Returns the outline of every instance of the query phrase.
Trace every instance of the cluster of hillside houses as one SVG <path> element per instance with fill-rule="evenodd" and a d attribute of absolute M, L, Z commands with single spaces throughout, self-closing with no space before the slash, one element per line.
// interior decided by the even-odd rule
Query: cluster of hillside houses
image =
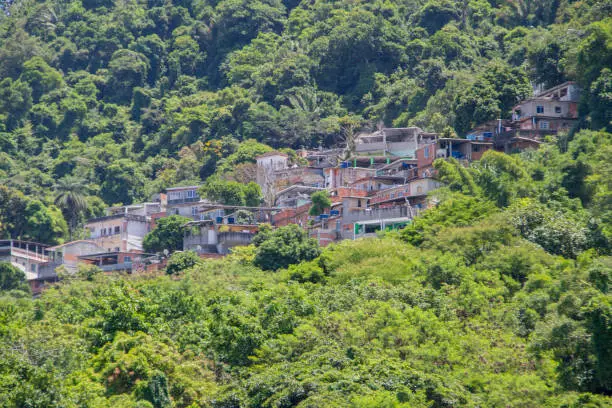
<path fill-rule="evenodd" d="M 540 93 L 536 96 L 517 105 L 510 120 L 498 120 L 478 126 L 463 139 L 442 137 L 416 128 L 385 128 L 357 135 L 354 146 L 347 159 L 346 149 L 302 150 L 297 153 L 305 165 L 291 164 L 287 155 L 279 152 L 270 152 L 257 158 L 256 182 L 261 186 L 265 204 L 259 207 L 228 206 L 204 200 L 198 194 L 199 186 L 184 186 L 167 189 L 150 202 L 109 208 L 105 217 L 88 220 L 86 227 L 90 233 L 89 239 L 70 242 L 54 247 L 14 240 L 0 241 L 0 260 L 9 260 L 25 272 L 34 293 L 38 293 L 46 282 L 57 280 L 55 269 L 62 264 L 70 272 L 76 270 L 79 263 L 96 265 L 106 272 L 121 271 L 131 272 L 155 270 L 161 266 L 159 254 L 146 254 L 143 249 L 143 237 L 154 228 L 157 220 L 170 215 L 179 214 L 192 220 L 184 225 L 184 250 L 193 250 L 203 257 L 218 257 L 229 253 L 233 247 L 249 244 L 263 222 L 277 227 L 293 224 L 301 225 L 323 246 L 341 240 L 371 236 L 382 230 L 402 229 L 420 211 L 428 206 L 427 194 L 439 187 L 432 164 L 438 158 L 454 158 L 467 163 L 479 159 L 489 149 L 511 152 L 537 147 L 547 135 L 570 129 L 578 119 L 577 103 L 580 91 L 574 83 L 569 82 Z M 309 215 L 312 193 L 327 190 L 333 205 L 322 214 Z"/>

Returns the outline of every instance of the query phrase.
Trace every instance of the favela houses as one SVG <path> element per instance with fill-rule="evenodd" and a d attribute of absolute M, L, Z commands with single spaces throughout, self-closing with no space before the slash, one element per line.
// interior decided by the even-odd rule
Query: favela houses
<path fill-rule="evenodd" d="M 210 1 L 0 0 L 0 406 L 10 408 L 147 408 L 532 407 L 612 407 L 612 36 L 612 5 L 607 1 L 390 0 L 386 1 L 222 0 Z"/>

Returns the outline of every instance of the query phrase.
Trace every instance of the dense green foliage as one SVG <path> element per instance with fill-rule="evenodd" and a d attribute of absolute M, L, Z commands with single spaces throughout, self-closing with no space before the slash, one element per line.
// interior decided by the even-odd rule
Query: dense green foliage
<path fill-rule="evenodd" d="M 312 216 L 317 216 L 323 214 L 326 209 L 330 208 L 332 203 L 329 197 L 329 193 L 326 191 L 318 191 L 311 195 L 311 199 L 312 205 L 308 213 Z"/>
<path fill-rule="evenodd" d="M 187 251 L 183 252 L 175 252 L 168 260 L 166 269 L 166 273 L 170 275 L 176 274 L 182 271 L 193 267 L 196 265 L 201 264 L 202 261 L 196 253 L 192 251 Z"/>
<path fill-rule="evenodd" d="M 29 292 L 29 287 L 26 281 L 25 273 L 15 267 L 9 262 L 0 262 L 0 291 L 10 291 L 12 290 Z"/>
<path fill-rule="evenodd" d="M 146 252 L 153 253 L 162 253 L 165 249 L 171 252 L 183 249 L 183 240 L 184 230 L 183 225 L 192 219 L 177 215 L 170 215 L 170 216 L 159 219 L 156 222 L 155 228 L 146 235 L 145 236 L 143 242 L 143 247 Z"/>
<path fill-rule="evenodd" d="M 0 183 L 38 200 L 48 214 L 56 203 L 70 228 L 58 224 L 51 234 L 30 234 L 49 243 L 84 234 L 79 228 L 85 217 L 99 214 L 104 205 L 129 204 L 180 183 L 199 184 L 215 173 L 223 181 L 246 183 L 254 180 L 253 163 L 255 156 L 274 148 L 327 145 L 339 142 L 363 126 L 373 128 L 381 121 L 388 126 L 417 125 L 427 130 L 462 136 L 475 123 L 508 116 L 514 102 L 532 93 L 530 84 L 548 86 L 575 79 L 583 88 L 580 128 L 610 129 L 612 50 L 612 22 L 610 1 L 379 0 L 375 1 L 188 0 L 166 1 L 54 0 L 4 0 L 0 17 Z M 222 186 L 230 203 L 242 203 L 241 195 L 233 184 Z M 20 229 L 2 235 L 26 236 Z"/>
<path fill-rule="evenodd" d="M 211 202 L 215 202 L 226 205 L 239 206 L 245 206 L 256 207 L 260 205 L 262 193 L 259 185 L 252 181 L 246 184 L 236 181 L 227 181 L 214 177 L 210 177 L 200 189 L 200 195 L 205 198 L 209 199 Z"/>
<path fill-rule="evenodd" d="M 255 184 L 254 158 L 277 147 L 289 155 L 290 165 L 300 161 L 291 149 L 346 142 L 361 127 L 414 125 L 446 135 L 462 136 L 475 123 L 508 116 L 513 103 L 531 93 L 533 85 L 551 86 L 573 79 L 583 87 L 578 127 L 552 139 L 539 150 L 512 156 L 491 152 L 466 168 L 453 160 L 434 163 L 444 187 L 430 197 L 436 204 L 400 233 L 321 248 L 295 225 L 274 230 L 262 226 L 253 243 L 222 260 L 200 261 L 191 251 L 172 254 L 164 276 L 107 276 L 94 267 L 83 269 L 31 300 L 21 271 L 0 262 L 0 407 L 347 407 L 606 407 L 612 405 L 612 142 L 610 116 L 612 101 L 612 4 L 606 0 L 497 1 L 493 0 L 177 0 L 173 1 L 47 0 L 0 1 L 0 236 L 54 243 L 84 235 L 79 227 L 85 218 L 102 215 L 105 205 L 128 204 L 175 185 L 204 184 L 202 195 L 232 205 L 258 205 L 263 197 Z M 178 249 L 180 218 L 171 217 L 146 237 L 147 250 Z"/>
<path fill-rule="evenodd" d="M 430 197 L 439 204 L 423 213 L 403 231 L 372 239 L 342 242 L 322 250 L 295 224 L 275 230 L 262 226 L 251 247 L 241 248 L 223 260 L 201 260 L 191 252 L 178 252 L 170 257 L 166 276 L 111 276 L 85 270 L 44 293 L 34 301 L 15 288 L 23 278 L 0 271 L 7 286 L 0 301 L 0 339 L 5 346 L 0 351 L 0 400 L 3 406 L 128 407 L 292 407 L 438 407 L 461 406 L 540 407 L 606 407 L 612 404 L 610 374 L 612 367 L 612 298 L 610 133 L 583 131 L 514 157 L 490 151 L 467 168 L 452 160 L 434 163 L 445 186 Z"/>
<path fill-rule="evenodd" d="M 506 217 L 494 214 L 468 226 L 443 226 L 436 232 L 427 232 L 419 249 L 392 236 L 344 243 L 325 249 L 318 258 L 272 274 L 253 267 L 253 251 L 244 250 L 221 261 L 207 261 L 181 271 L 180 277 L 131 278 L 94 275 L 92 280 L 71 279 L 44 293 L 40 300 L 2 300 L 0 326 L 2 339 L 0 400 L 3 406 L 171 407 L 274 407 L 279 406 L 322 407 L 441 407 L 458 406 L 549 407 L 610 406 L 610 358 L 612 261 L 589 250 L 576 261 L 554 256 L 522 238 Z"/>
<path fill-rule="evenodd" d="M 19 191 L 6 186 L 0 185 L 0 238 L 21 238 L 39 242 L 44 242 L 54 244 L 62 242 L 63 238 L 68 236 L 68 227 L 64 218 L 61 212 L 55 205 L 51 204 L 47 206 L 39 200 L 28 197 Z"/>
<path fill-rule="evenodd" d="M 260 226 L 258 234 L 253 238 L 253 243 L 256 248 L 253 263 L 262 269 L 274 271 L 304 261 L 309 261 L 317 257 L 320 253 L 320 249 L 316 240 L 308 237 L 308 233 L 300 227 L 294 224 L 272 230 L 269 226 L 264 225 Z"/>

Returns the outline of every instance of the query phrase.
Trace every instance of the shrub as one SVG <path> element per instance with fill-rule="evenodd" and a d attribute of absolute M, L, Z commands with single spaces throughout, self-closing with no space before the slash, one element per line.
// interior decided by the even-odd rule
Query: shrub
<path fill-rule="evenodd" d="M 264 270 L 275 270 L 286 268 L 290 265 L 299 263 L 303 261 L 309 261 L 319 256 L 321 251 L 316 240 L 309 238 L 306 232 L 297 225 L 289 225 L 272 231 L 266 230 L 262 231 L 260 236 L 255 238 L 254 243 L 257 247 L 254 264 Z"/>
<path fill-rule="evenodd" d="M 166 269 L 166 274 L 172 275 L 192 267 L 201 263 L 202 261 L 196 253 L 192 251 L 186 251 L 184 252 L 176 252 L 169 258 Z"/>

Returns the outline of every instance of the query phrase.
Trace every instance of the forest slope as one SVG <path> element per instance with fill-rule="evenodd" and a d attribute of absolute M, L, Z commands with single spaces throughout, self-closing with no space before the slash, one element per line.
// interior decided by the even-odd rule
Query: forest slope
<path fill-rule="evenodd" d="M 428 131 L 463 135 L 472 126 L 487 120 L 508 117 L 513 104 L 532 93 L 532 86 L 550 86 L 575 79 L 584 88 L 579 128 L 610 129 L 612 44 L 611 1 L 538 0 L 532 1 L 439 0 L 343 1 L 218 0 L 138 1 L 86 0 L 2 0 L 0 16 L 0 183 L 12 190 L 2 192 L 2 213 L 18 213 L 24 225 L 0 213 L 0 234 L 50 243 L 60 242 L 75 234 L 85 218 L 103 214 L 104 206 L 149 199 L 150 195 L 179 184 L 200 184 L 215 172 L 225 178 L 240 179 L 240 170 L 265 148 L 256 141 L 278 148 L 337 144 L 362 127 L 417 125 Z M 79 191 L 87 201 L 75 211 L 54 202 L 59 191 Z M 6 201 L 18 201 L 17 209 L 6 205 Z"/>
<path fill-rule="evenodd" d="M 563 154 L 554 143 L 516 157 L 491 151 L 467 169 L 455 161 L 439 161 L 435 164 L 446 187 L 433 193 L 440 204 L 426 211 L 404 230 L 378 238 L 343 242 L 320 251 L 298 226 L 284 227 L 272 232 L 264 228 L 251 247 L 238 248 L 226 259 L 201 261 L 182 251 L 170 257 L 166 276 L 106 276 L 92 267 L 83 269 L 32 301 L 23 284 L 0 271 L 0 405 L 8 407 L 349 407 L 606 407 L 612 405 L 612 258 L 610 133 L 585 131 L 576 135 Z"/>
<path fill-rule="evenodd" d="M 0 235 L 52 244 L 80 237 L 84 218 L 101 215 L 106 205 L 137 202 L 178 183 L 201 184 L 212 176 L 241 181 L 256 156 L 274 148 L 333 145 L 362 127 L 417 125 L 429 131 L 461 135 L 478 122 L 508 116 L 514 102 L 531 94 L 534 88 L 575 79 L 583 89 L 578 127 L 545 142 L 539 150 L 511 156 L 491 151 L 467 168 L 452 160 L 435 163 L 444 188 L 434 193 L 437 204 L 399 234 L 331 246 L 312 259 L 270 272 L 257 268 L 263 247 L 274 257 L 274 244 L 248 247 L 223 260 L 203 262 L 187 267 L 176 260 L 171 276 L 105 276 L 87 268 L 33 300 L 16 273 L 0 263 L 0 405 L 8 407 L 413 407 L 610 407 L 612 380 L 612 133 L 612 2 L 591 0 L 486 1 L 482 0 L 297 1 L 263 0 L 129 0 L 3 1 L 0 16 Z"/>

